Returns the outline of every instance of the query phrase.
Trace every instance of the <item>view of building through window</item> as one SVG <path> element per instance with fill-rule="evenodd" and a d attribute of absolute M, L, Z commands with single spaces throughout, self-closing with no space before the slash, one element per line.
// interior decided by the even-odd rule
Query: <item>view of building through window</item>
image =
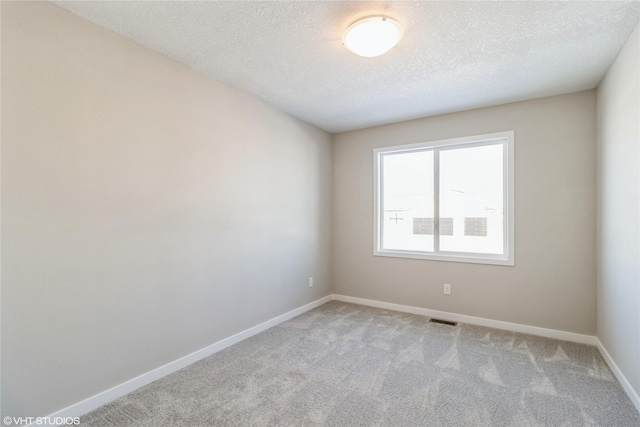
<path fill-rule="evenodd" d="M 433 223 L 434 215 L 434 151 L 418 151 L 384 156 L 383 162 L 384 178 L 383 182 L 384 206 L 384 217 L 382 245 L 384 249 L 426 251 L 434 251 L 434 243 Z M 414 218 L 424 219 L 428 221 L 418 221 L 418 233 L 414 233 Z"/>
<path fill-rule="evenodd" d="M 392 251 L 427 252 L 440 252 L 501 255 L 505 253 L 505 205 L 504 188 L 505 172 L 504 139 L 495 143 L 488 142 L 440 147 L 428 147 L 411 150 L 383 153 L 380 158 L 379 220 L 380 230 L 380 249 Z"/>
<path fill-rule="evenodd" d="M 503 254 L 503 220 L 504 216 L 503 197 L 503 144 L 481 146 L 440 151 L 440 180 L 439 184 L 440 215 L 444 217 L 452 217 L 454 222 L 454 235 L 440 237 L 440 251 L 447 251 L 496 254 Z"/>

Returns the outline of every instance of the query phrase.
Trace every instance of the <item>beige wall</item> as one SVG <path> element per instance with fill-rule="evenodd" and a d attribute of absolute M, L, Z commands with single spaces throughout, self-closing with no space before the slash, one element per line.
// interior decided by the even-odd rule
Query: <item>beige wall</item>
<path fill-rule="evenodd" d="M 640 82 L 640 24 L 634 31 L 598 88 L 597 118 L 598 132 L 598 278 L 597 336 L 638 395 L 640 395 Z"/>
<path fill-rule="evenodd" d="M 333 158 L 333 284 L 335 293 L 345 295 L 589 335 L 595 335 L 595 100 L 595 90 L 428 118 L 340 134 L 334 137 Z M 373 256 L 373 148 L 495 132 L 515 130 L 515 267 L 495 266 Z M 443 283 L 452 284 L 452 296 L 443 295 Z"/>
<path fill-rule="evenodd" d="M 98 27 L 48 3 L 2 3 L 2 416 L 44 416 L 264 321 L 331 293 L 330 270 L 331 136 L 224 85 Z M 308 276 L 315 276 L 315 288 L 307 287 Z"/>

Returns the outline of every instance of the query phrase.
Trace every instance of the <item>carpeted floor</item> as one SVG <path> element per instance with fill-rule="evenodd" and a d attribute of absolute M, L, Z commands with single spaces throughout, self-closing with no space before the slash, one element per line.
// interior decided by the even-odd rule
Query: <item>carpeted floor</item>
<path fill-rule="evenodd" d="M 431 323 L 424 317 L 333 301 L 270 329 L 138 390 L 82 417 L 81 426 L 324 426 L 607 426 L 640 426 L 640 416 L 595 347 L 533 336 L 462 324 L 455 327 Z"/>

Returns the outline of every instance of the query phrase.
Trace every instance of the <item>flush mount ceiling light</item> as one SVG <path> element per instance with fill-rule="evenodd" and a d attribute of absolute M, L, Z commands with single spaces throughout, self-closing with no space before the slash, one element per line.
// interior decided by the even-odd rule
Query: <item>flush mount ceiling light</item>
<path fill-rule="evenodd" d="M 370 16 L 359 20 L 350 25 L 345 32 L 342 38 L 342 42 L 345 47 L 356 54 L 365 57 L 375 57 L 387 52 L 397 44 L 402 37 L 403 33 L 402 27 L 394 20 L 385 16 Z"/>

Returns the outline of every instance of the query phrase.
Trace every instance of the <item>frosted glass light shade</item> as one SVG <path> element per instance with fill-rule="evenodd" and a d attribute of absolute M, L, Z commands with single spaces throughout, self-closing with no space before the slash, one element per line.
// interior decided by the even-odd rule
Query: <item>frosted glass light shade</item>
<path fill-rule="evenodd" d="M 393 19 L 383 16 L 372 16 L 358 20 L 348 27 L 342 38 L 343 45 L 352 52 L 364 57 L 373 57 L 381 55 L 391 49 L 401 40 L 403 33 L 402 27 Z"/>

